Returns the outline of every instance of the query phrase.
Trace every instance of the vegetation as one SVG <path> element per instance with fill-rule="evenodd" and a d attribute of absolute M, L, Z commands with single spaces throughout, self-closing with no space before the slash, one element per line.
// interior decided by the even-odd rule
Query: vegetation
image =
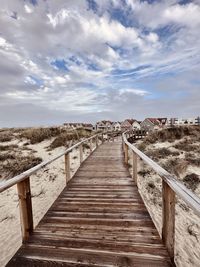
<path fill-rule="evenodd" d="M 180 153 L 177 151 L 171 151 L 170 149 L 164 148 L 160 148 L 158 149 L 152 149 L 147 151 L 146 154 L 147 155 L 153 159 L 154 160 L 165 158 L 169 156 L 178 156 Z"/>
<path fill-rule="evenodd" d="M 9 135 L 4 132 L 2 133 L 0 133 L 0 142 L 8 142 L 12 140 L 12 135 Z"/>
<path fill-rule="evenodd" d="M 75 131 L 68 131 L 60 133 L 50 145 L 50 149 L 54 149 L 58 147 L 63 146 L 68 147 L 71 142 L 70 141 L 74 142 L 79 140 L 79 138 L 86 138 L 90 136 L 91 136 L 91 131 L 86 130 L 82 129 L 79 129 Z"/>
<path fill-rule="evenodd" d="M 9 145 L 3 145 L 5 146 L 0 145 L 0 151 L 4 151 L 13 150 L 19 147 L 17 146 L 19 145 L 13 144 Z"/>
<path fill-rule="evenodd" d="M 173 142 L 177 140 L 181 139 L 186 136 L 192 136 L 193 138 L 193 140 L 195 140 L 199 141 L 200 139 L 200 127 L 198 126 L 184 126 L 180 127 L 168 128 L 157 131 L 155 131 L 149 135 L 144 139 L 144 143 L 148 144 L 152 144 L 156 142 L 164 142 L 166 141 Z"/>
<path fill-rule="evenodd" d="M 29 140 L 31 144 L 35 144 L 43 141 L 52 137 L 54 137 L 60 134 L 62 130 L 58 127 L 50 127 L 48 128 L 29 128 L 24 130 L 19 133 L 21 134 L 19 134 L 21 138 L 25 138 Z"/>
<path fill-rule="evenodd" d="M 188 166 L 188 162 L 183 159 L 176 158 L 172 158 L 168 160 L 163 163 L 161 163 L 161 166 L 169 172 L 176 175 L 176 176 L 180 177 L 180 174 L 184 173 L 186 170 Z"/>
<path fill-rule="evenodd" d="M 23 156 L 15 155 L 14 158 L 11 159 L 7 158 L 3 165 L 2 163 L 1 169 L 3 166 L 4 173 L 5 171 L 7 175 L 8 174 L 9 177 L 17 175 L 33 167 L 42 162 L 42 159 L 39 157 L 34 157 L 33 155 L 25 156 L 27 157 Z"/>
<path fill-rule="evenodd" d="M 86 149 L 90 149 L 90 145 L 86 143 L 83 143 L 83 149 L 85 150 Z"/>
<path fill-rule="evenodd" d="M 194 173 L 192 173 L 187 175 L 183 178 L 183 180 L 184 184 L 190 189 L 193 191 L 195 191 L 200 183 L 200 179 L 198 175 Z"/>

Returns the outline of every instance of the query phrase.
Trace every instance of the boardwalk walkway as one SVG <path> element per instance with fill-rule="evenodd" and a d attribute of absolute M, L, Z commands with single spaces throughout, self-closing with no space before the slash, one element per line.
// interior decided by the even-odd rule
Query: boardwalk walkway
<path fill-rule="evenodd" d="M 128 169 L 124 164 L 121 142 L 110 142 L 102 145 L 95 150 L 92 154 L 81 166 L 79 170 L 48 211 L 34 231 L 27 243 L 22 246 L 10 261 L 7 266 L 74 266 L 78 267 L 85 266 L 119 266 L 123 267 L 130 266 L 136 266 L 140 267 L 147 266 L 171 266 L 167 252 L 149 215 L 135 184 L 128 171 Z"/>

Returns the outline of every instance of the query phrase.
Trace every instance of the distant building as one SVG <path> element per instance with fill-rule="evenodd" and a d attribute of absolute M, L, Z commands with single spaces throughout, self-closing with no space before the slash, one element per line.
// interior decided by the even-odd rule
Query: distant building
<path fill-rule="evenodd" d="M 195 117 L 197 118 L 170 118 L 168 121 L 168 126 L 177 126 L 192 125 L 200 125 L 200 117 Z"/>
<path fill-rule="evenodd" d="M 94 130 L 94 126 L 93 125 L 88 123 L 87 125 L 87 123 L 83 123 L 83 128 L 87 130 Z"/>
<path fill-rule="evenodd" d="M 103 120 L 101 121 L 100 121 L 96 123 L 96 128 L 95 126 L 96 130 L 107 131 L 112 131 L 113 127 L 112 129 L 112 125 L 113 123 L 111 121 Z"/>
<path fill-rule="evenodd" d="M 121 123 L 119 122 L 114 122 L 112 125 L 113 130 L 116 131 L 121 131 Z"/>
<path fill-rule="evenodd" d="M 157 119 L 160 123 L 160 127 L 162 127 L 162 128 L 166 126 L 168 121 L 167 118 L 157 118 Z"/>
<path fill-rule="evenodd" d="M 67 128 L 76 129 L 84 127 L 83 126 L 83 124 L 81 123 L 64 123 L 63 125 Z"/>
<path fill-rule="evenodd" d="M 121 129 L 122 131 L 131 130 L 132 129 L 132 125 L 135 120 L 131 119 L 127 119 L 122 122 L 121 123 Z"/>
<path fill-rule="evenodd" d="M 140 126 L 142 127 L 140 128 L 148 132 L 155 130 L 158 130 L 160 128 L 161 124 L 161 122 L 156 118 L 146 118 L 145 120 L 141 122 Z"/>
<path fill-rule="evenodd" d="M 137 128 L 137 130 L 141 129 L 140 122 L 141 124 L 141 122 L 134 120 L 134 122 L 132 124 L 133 131 L 135 129 L 136 130 Z"/>

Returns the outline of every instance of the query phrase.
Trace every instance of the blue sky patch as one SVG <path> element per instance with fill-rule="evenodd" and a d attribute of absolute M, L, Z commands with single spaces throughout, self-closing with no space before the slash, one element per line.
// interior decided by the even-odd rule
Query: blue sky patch
<path fill-rule="evenodd" d="M 58 59 L 56 60 L 51 62 L 51 65 L 56 67 L 56 69 L 63 71 L 69 71 L 69 70 L 66 65 L 67 64 L 65 60 L 64 59 L 60 60 Z"/>

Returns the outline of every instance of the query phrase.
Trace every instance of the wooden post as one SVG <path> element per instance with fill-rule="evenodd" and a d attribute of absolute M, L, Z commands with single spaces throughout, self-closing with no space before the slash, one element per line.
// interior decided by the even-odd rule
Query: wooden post
<path fill-rule="evenodd" d="M 125 143 L 123 137 L 122 139 L 122 145 L 123 151 L 125 154 Z"/>
<path fill-rule="evenodd" d="M 96 136 L 96 149 L 98 146 L 98 136 Z"/>
<path fill-rule="evenodd" d="M 65 154 L 65 169 L 66 183 L 67 184 L 70 179 L 70 153 L 66 153 L 68 154 Z"/>
<path fill-rule="evenodd" d="M 102 144 L 104 142 L 103 133 L 102 134 Z"/>
<path fill-rule="evenodd" d="M 79 147 L 80 157 L 80 166 L 83 161 L 83 147 L 82 143 Z"/>
<path fill-rule="evenodd" d="M 125 163 L 128 164 L 128 146 L 129 145 L 125 144 Z"/>
<path fill-rule="evenodd" d="M 167 249 L 172 262 L 173 264 L 174 262 L 174 248 L 175 228 L 175 194 L 174 192 L 164 180 L 163 179 L 162 186 L 162 201 L 163 205 L 162 212 L 162 238 L 165 245 Z"/>
<path fill-rule="evenodd" d="M 92 151 L 92 139 L 90 139 L 90 154 Z"/>
<path fill-rule="evenodd" d="M 33 224 L 32 205 L 31 198 L 30 181 L 29 177 L 25 179 L 25 180 L 18 183 L 17 186 L 19 201 L 20 217 L 21 223 L 22 241 L 23 243 L 27 241 L 30 235 L 33 231 Z"/>
<path fill-rule="evenodd" d="M 133 150 L 132 153 L 133 158 L 132 165 L 132 176 L 137 186 L 137 156 L 135 152 Z"/>

